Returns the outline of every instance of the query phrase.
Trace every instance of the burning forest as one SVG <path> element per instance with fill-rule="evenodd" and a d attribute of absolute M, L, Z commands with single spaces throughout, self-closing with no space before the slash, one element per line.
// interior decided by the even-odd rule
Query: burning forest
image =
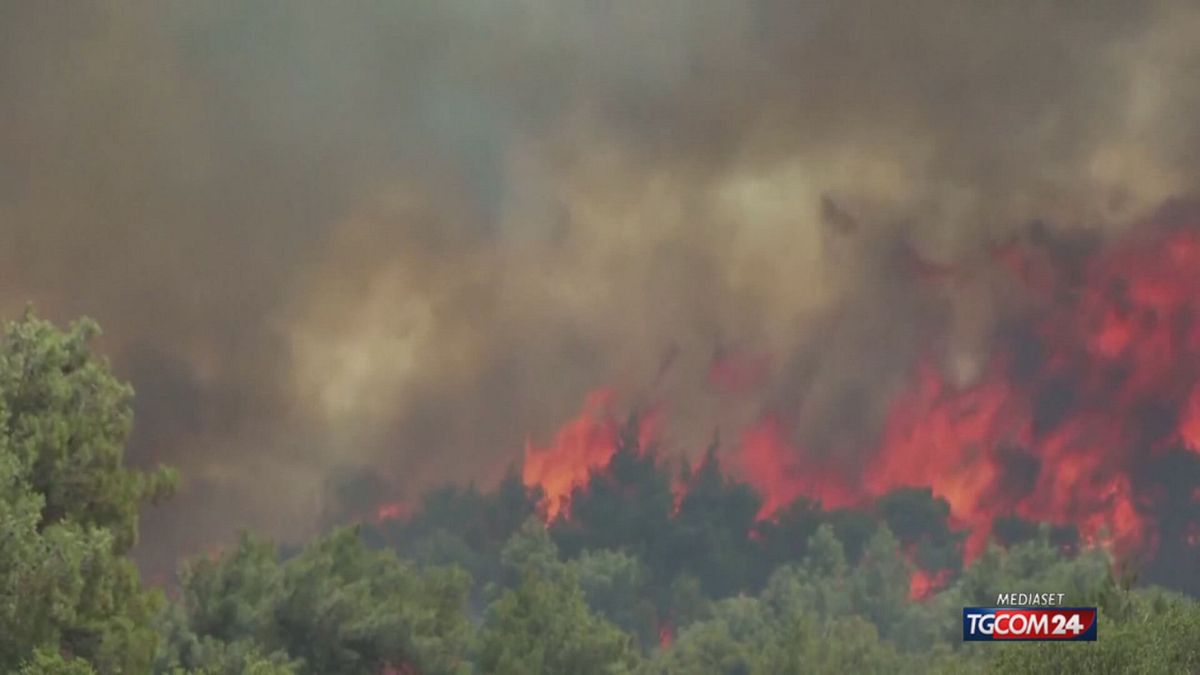
<path fill-rule="evenodd" d="M 296 3 L 9 3 L 0 19 L 0 315 L 10 320 L 0 340 L 0 539 L 0 620 L 0 667 L 4 672 L 521 673 L 698 673 L 1070 671 L 1077 656 L 1016 649 L 986 655 L 959 644 L 946 616 L 995 592 L 1062 593 L 1101 608 L 1115 636 L 1100 650 L 1111 671 L 1199 671 L 1200 603 L 1200 10 L 1184 0 L 1145 3 L 777 2 L 550 2 Z M 1138 641 L 1167 625 L 1179 639 L 1147 655 Z"/>
<path fill-rule="evenodd" d="M 994 262 L 1011 275 L 1014 291 L 1028 295 L 1026 308 L 999 329 L 995 346 L 975 380 L 960 386 L 943 374 L 935 345 L 914 366 L 907 383 L 896 392 L 877 438 L 852 456 L 824 454 L 795 440 L 788 427 L 797 410 L 764 410 L 758 420 L 737 431 L 721 469 L 754 489 L 761 503 L 755 520 L 768 523 L 798 500 L 808 500 L 823 508 L 869 510 L 884 496 L 904 488 L 925 489 L 948 505 L 947 527 L 963 536 L 962 559 L 972 562 L 991 539 L 1016 520 L 1048 524 L 1077 533 L 1080 545 L 1107 548 L 1121 561 L 1147 566 L 1156 579 L 1197 593 L 1195 570 L 1200 563 L 1200 304 L 1200 225 L 1186 220 L 1166 226 L 1154 222 L 1115 242 L 1072 249 L 1034 236 L 995 247 Z M 543 517 L 569 521 L 572 495 L 584 495 L 593 476 L 604 472 L 617 451 L 620 423 L 611 407 L 611 391 L 596 390 L 578 417 L 563 425 L 548 447 L 527 446 L 522 472 L 524 485 L 541 491 Z M 637 449 L 661 443 L 655 418 L 670 413 L 666 403 L 639 422 Z M 713 363 L 710 382 L 743 381 L 731 359 Z M 913 583 L 925 589 L 941 570 L 916 570 Z M 673 485 L 676 503 L 686 498 L 690 481 L 686 474 Z M 761 370 L 760 359 L 745 367 Z"/>

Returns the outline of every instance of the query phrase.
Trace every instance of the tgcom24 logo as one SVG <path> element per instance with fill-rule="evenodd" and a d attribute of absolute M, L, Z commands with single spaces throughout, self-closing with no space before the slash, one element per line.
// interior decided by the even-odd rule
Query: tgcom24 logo
<path fill-rule="evenodd" d="M 1038 594 L 1000 594 L 995 607 L 964 607 L 963 612 L 963 641 L 1097 641 L 1098 607 L 1061 607 L 1064 594 L 1058 593 Z"/>

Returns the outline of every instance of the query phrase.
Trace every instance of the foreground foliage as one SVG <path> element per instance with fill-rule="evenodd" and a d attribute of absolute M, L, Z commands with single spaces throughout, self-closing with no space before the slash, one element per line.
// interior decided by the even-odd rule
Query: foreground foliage
<path fill-rule="evenodd" d="M 538 498 L 512 476 L 492 493 L 449 487 L 431 494 L 411 521 L 335 530 L 290 553 L 247 533 L 229 551 L 183 564 L 172 599 L 142 585 L 127 553 L 136 540 L 140 506 L 169 495 L 176 478 L 168 469 L 144 474 L 123 467 L 132 394 L 87 347 L 96 327 L 84 321 L 63 332 L 29 314 L 7 327 L 0 351 L 0 671 L 28 675 L 205 674 L 598 674 L 982 673 L 1200 673 L 1200 605 L 1191 598 L 1115 576 L 1104 553 L 1079 549 L 1068 531 L 1015 522 L 1006 527 L 1009 536 L 964 568 L 959 535 L 947 528 L 946 504 L 922 490 L 902 490 L 881 500 L 873 512 L 827 511 L 801 501 L 768 522 L 756 522 L 758 496 L 720 471 L 715 447 L 700 466 L 673 478 L 628 431 L 611 466 L 571 498 L 571 517 L 546 526 L 538 516 Z M 959 620 L 964 605 L 993 603 L 997 591 L 1066 592 L 1072 604 L 1100 606 L 1100 642 L 1089 644 L 961 644 Z M 910 577 L 917 568 L 941 576 L 943 586 L 919 601 L 910 597 Z M 690 487 L 678 505 L 670 489 L 676 478 Z"/>
<path fill-rule="evenodd" d="M 105 363 L 91 354 L 86 342 L 98 332 L 94 324 L 82 321 L 64 333 L 29 314 L 8 326 L 0 344 L 0 672 L 87 672 L 89 662 L 98 672 L 146 672 L 156 648 L 156 635 L 150 622 L 162 603 L 161 593 L 142 588 L 134 565 L 125 555 L 136 541 L 139 505 L 168 495 L 175 482 L 170 470 L 147 474 L 126 470 L 121 462 L 131 422 L 131 389 L 111 376 Z M 61 654 L 70 664 L 51 665 Z"/>

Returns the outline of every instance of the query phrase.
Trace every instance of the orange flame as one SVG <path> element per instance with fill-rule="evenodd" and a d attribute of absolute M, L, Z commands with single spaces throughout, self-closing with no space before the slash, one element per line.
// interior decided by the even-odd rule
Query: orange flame
<path fill-rule="evenodd" d="M 932 596 L 934 592 L 944 587 L 950 576 L 950 570 L 942 570 L 932 573 L 915 566 L 910 575 L 909 599 L 915 601 L 925 600 Z"/>
<path fill-rule="evenodd" d="M 1127 242 L 1065 267 L 1050 249 L 1005 246 L 994 257 L 1040 300 L 1022 331 L 1001 334 L 996 351 L 977 380 L 967 387 L 956 386 L 940 372 L 936 353 L 916 364 L 910 381 L 892 401 L 877 441 L 854 456 L 828 454 L 805 446 L 783 415 L 769 412 L 741 433 L 738 451 L 729 464 L 760 493 L 763 501 L 758 517 L 766 520 L 800 497 L 817 500 L 826 508 L 865 507 L 897 488 L 926 487 L 949 504 L 952 525 L 967 530 L 964 556 L 968 562 L 983 550 L 997 517 L 1014 515 L 1029 520 L 1076 526 L 1086 544 L 1106 546 L 1119 553 L 1152 553 L 1158 540 L 1152 510 L 1156 492 L 1140 478 L 1146 465 L 1181 447 L 1200 454 L 1200 230 L 1178 228 L 1141 241 Z M 572 492 L 609 463 L 618 445 L 619 425 L 612 412 L 613 392 L 604 388 L 589 395 L 579 416 L 565 424 L 546 448 L 526 443 L 523 477 L 525 485 L 543 489 L 545 518 L 566 517 Z M 765 381 L 767 359 L 724 355 L 711 364 L 708 383 L 722 393 L 735 394 Z M 945 581 L 945 571 L 915 570 L 909 587 L 914 598 L 924 597 Z M 658 436 L 661 414 L 643 417 L 640 433 L 643 445 Z M 960 272 L 920 266 L 921 277 L 941 281 Z M 676 505 L 688 488 L 685 476 L 675 482 Z"/>
<path fill-rule="evenodd" d="M 1061 281 L 1045 269 L 1045 259 L 1023 260 L 1015 250 L 1004 249 L 1000 259 L 1040 292 L 1052 292 L 1058 300 L 1036 320 L 1034 336 L 1041 352 L 1034 374 L 1017 375 L 1015 347 L 999 352 L 976 384 L 956 389 L 928 359 L 917 367 L 912 383 L 893 401 L 878 445 L 856 458 L 863 468 L 835 465 L 786 439 L 778 417 L 770 414 L 744 435 L 740 455 L 746 478 L 765 496 L 764 517 L 800 496 L 818 499 L 828 506 L 863 504 L 899 487 L 927 486 L 949 503 L 953 520 L 970 531 L 964 553 L 969 561 L 983 549 L 996 516 L 1014 514 L 1028 519 L 1077 526 L 1086 542 L 1113 547 L 1118 552 L 1150 547 L 1155 536 L 1133 478 L 1149 459 L 1163 455 L 1176 442 L 1200 453 L 1200 233 L 1179 229 L 1147 245 L 1124 246 L 1090 260 L 1078 288 L 1054 289 Z M 1140 416 L 1155 409 L 1177 410 L 1174 432 L 1157 430 Z M 925 588 L 925 579 L 916 577 L 916 589 Z"/>
<path fill-rule="evenodd" d="M 847 485 L 844 469 L 831 461 L 820 462 L 786 438 L 783 422 L 776 416 L 770 414 L 758 425 L 747 430 L 743 435 L 740 453 L 735 459 L 749 483 L 756 488 L 764 500 L 758 516 L 764 520 L 802 496 L 817 500 L 826 508 L 841 508 L 861 503 L 861 495 Z"/>
<path fill-rule="evenodd" d="M 606 467 L 617 450 L 620 426 L 611 408 L 616 394 L 608 388 L 593 391 L 587 395 L 582 412 L 560 428 L 550 446 L 539 448 L 527 440 L 522 474 L 523 483 L 529 488 L 540 487 L 544 496 L 542 507 L 547 521 L 567 514 L 571 492 L 586 485 L 593 471 Z M 661 408 L 653 408 L 641 417 L 638 430 L 640 448 L 645 449 L 658 436 L 662 420 Z"/>

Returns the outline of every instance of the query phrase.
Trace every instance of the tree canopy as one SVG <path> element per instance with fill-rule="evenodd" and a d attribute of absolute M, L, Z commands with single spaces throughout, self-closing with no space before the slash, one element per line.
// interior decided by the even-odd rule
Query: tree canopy
<path fill-rule="evenodd" d="M 137 539 L 139 509 L 170 494 L 177 480 L 172 470 L 135 471 L 124 466 L 132 392 L 88 346 L 98 329 L 85 320 L 63 331 L 29 313 L 6 326 L 0 352 L 0 671 L 32 675 L 111 675 L 137 673 L 224 675 L 708 674 L 875 673 L 1200 673 L 1200 606 L 1194 598 L 1117 573 L 1105 551 L 1083 547 L 1068 529 L 1013 519 L 998 526 L 993 543 L 976 559 L 964 565 L 961 535 L 949 528 L 946 503 L 920 488 L 896 491 L 866 510 L 827 510 L 800 500 L 767 521 L 758 520 L 759 496 L 723 471 L 715 443 L 699 464 L 675 476 L 651 448 L 640 447 L 632 418 L 611 463 L 572 494 L 570 516 L 545 523 L 538 512 L 539 497 L 511 473 L 495 490 L 447 487 L 430 492 L 415 515 L 407 520 L 337 528 L 287 549 L 248 532 L 222 553 L 186 561 L 168 595 L 143 585 L 128 552 Z M 1064 592 L 1075 605 L 1097 605 L 1101 613 L 1100 641 L 1090 644 L 962 644 L 959 632 L 962 606 L 992 603 L 998 589 Z M 909 585 L 916 571 L 939 572 L 939 584 L 918 599 Z M 676 500 L 672 481 L 685 482 L 689 490 Z"/>
<path fill-rule="evenodd" d="M 64 657 L 63 672 L 87 672 L 85 662 L 101 672 L 146 672 L 156 648 L 156 635 L 150 621 L 162 604 L 162 593 L 142 587 L 134 564 L 124 555 L 136 542 L 139 507 L 169 494 L 175 483 L 174 472 L 164 469 L 150 474 L 126 469 L 122 458 L 132 419 L 130 387 L 114 378 L 105 361 L 89 351 L 89 340 L 99 332 L 94 322 L 80 321 L 63 332 L 29 312 L 6 327 L 0 346 L 0 542 L 0 670 L 37 672 Z"/>

